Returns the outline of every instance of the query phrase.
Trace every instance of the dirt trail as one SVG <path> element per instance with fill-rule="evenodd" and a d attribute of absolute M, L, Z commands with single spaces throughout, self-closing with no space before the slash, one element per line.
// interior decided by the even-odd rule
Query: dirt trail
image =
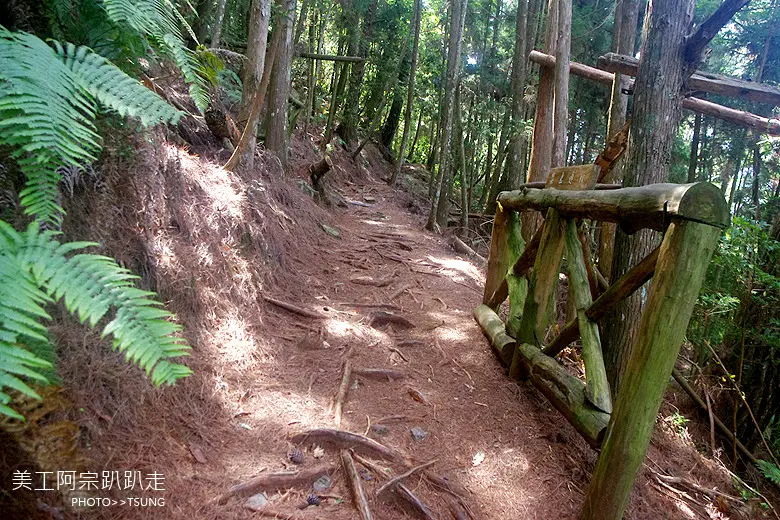
<path fill-rule="evenodd" d="M 373 178 L 363 186 L 348 187 L 349 208 L 336 217 L 337 238 L 324 233 L 318 251 L 312 251 L 311 262 L 299 264 L 302 286 L 292 303 L 329 316 L 323 320 L 312 320 L 269 305 L 273 325 L 267 332 L 281 344 L 272 386 L 247 389 L 247 398 L 240 404 L 241 423 L 270 432 L 268 421 L 274 414 L 278 433 L 287 435 L 315 427 L 335 427 L 331 406 L 341 381 L 344 360 L 348 358 L 355 368 L 393 368 L 408 375 L 401 381 L 380 381 L 354 376 L 344 407 L 342 429 L 371 436 L 421 462 L 436 459 L 435 472 L 466 487 L 465 499 L 478 518 L 576 518 L 582 499 L 584 476 L 589 474 L 596 457 L 563 418 L 532 388 L 520 388 L 506 377 L 471 315 L 481 298 L 484 270 L 449 248 L 443 238 L 423 231 L 423 220 L 400 207 L 405 197 Z M 263 448 L 275 452 L 277 466 L 267 459 L 261 463 L 254 454 L 235 462 L 230 474 L 249 477 L 252 467 L 279 468 L 279 457 L 288 449 L 279 441 Z M 440 492 L 413 477 L 408 484 L 440 511 L 447 512 Z M 375 503 L 379 518 L 404 518 L 410 507 L 391 503 Z M 329 518 L 355 518 L 351 503 L 327 507 Z M 382 325 L 382 311 L 402 317 L 412 323 Z M 403 418 L 387 422 L 378 433 L 369 427 L 385 417 L 398 415 Z M 336 493 L 350 499 L 341 477 L 336 478 Z M 423 440 L 413 440 L 411 428 L 420 428 L 428 434 Z M 336 460 L 337 452 L 330 450 L 324 459 Z M 309 445 L 306 460 L 314 465 Z M 365 482 L 368 488 L 379 487 L 375 482 Z"/>

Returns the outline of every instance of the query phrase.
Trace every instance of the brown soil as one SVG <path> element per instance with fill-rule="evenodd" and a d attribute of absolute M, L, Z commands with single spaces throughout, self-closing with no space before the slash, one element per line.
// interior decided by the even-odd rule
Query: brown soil
<path fill-rule="evenodd" d="M 81 428 L 80 443 L 93 471 L 156 471 L 165 475 L 165 507 L 100 508 L 82 513 L 83 518 L 143 518 L 232 519 L 256 517 L 237 496 L 220 505 L 214 500 L 234 485 L 265 474 L 328 464 L 339 468 L 339 449 L 304 441 L 302 467 L 290 461 L 291 436 L 316 428 L 335 428 L 334 405 L 347 359 L 353 367 L 403 371 L 404 380 L 351 377 L 340 428 L 370 436 L 419 464 L 435 460 L 430 472 L 447 479 L 477 519 L 576 519 L 597 455 L 534 387 L 509 381 L 471 315 L 481 298 L 484 267 L 454 252 L 443 238 L 423 231 L 423 201 L 380 180 L 388 168 L 370 147 L 359 166 L 338 150 L 330 182 L 347 200 L 347 207 L 323 211 L 291 181 L 281 181 L 270 160 L 259 164 L 267 172 L 256 178 L 226 174 L 204 159 L 153 144 L 141 148 L 145 163 L 114 166 L 123 172 L 94 203 L 71 204 L 71 220 L 88 227 L 67 230 L 101 240 L 106 250 L 145 275 L 146 285 L 159 291 L 182 321 L 194 351 L 189 364 L 196 374 L 172 388 L 152 390 L 141 373 L 95 346 L 98 337 L 64 320 L 54 329 L 62 355 L 62 373 L 74 411 L 68 417 Z M 737 495 L 725 470 L 695 449 L 693 441 L 669 420 L 677 396 L 672 394 L 662 413 L 646 465 L 653 470 L 693 480 L 704 486 Z M 639 475 L 626 518 L 747 518 L 748 508 L 729 503 L 720 510 L 710 498 L 689 490 L 662 487 L 647 468 Z M 334 485 L 320 505 L 300 511 L 310 487 L 266 491 L 273 508 L 302 518 L 357 519 L 343 471 L 332 473 Z M 453 496 L 419 476 L 412 476 L 406 486 L 431 506 L 436 518 L 449 518 Z M 411 507 L 390 493 L 369 503 L 377 519 L 415 518 Z M 296 139 L 293 156 L 300 178 L 316 154 L 307 140 Z M 270 296 L 323 316 L 321 320 L 302 316 L 263 300 Z M 36 496 L 66 518 L 76 515 L 51 493 Z M 388 477 L 371 474 L 363 483 L 370 497 Z M 33 464 L 6 457 L 8 471 Z M 98 237 L 90 219 L 104 223 L 107 235 Z M 416 427 L 428 432 L 424 440 L 414 440 L 410 431 Z M 388 325 L 380 311 L 405 318 Z M 401 465 L 374 460 L 400 474 Z M 52 518 L 45 506 L 37 506 L 40 518 Z M 5 500 L 9 507 L 22 508 L 18 500 Z M 379 422 L 387 432 L 371 430 Z M 420 181 L 409 174 L 407 185 Z M 323 225 L 339 233 L 332 237 Z M 29 508 L 19 518 L 33 516 Z"/>

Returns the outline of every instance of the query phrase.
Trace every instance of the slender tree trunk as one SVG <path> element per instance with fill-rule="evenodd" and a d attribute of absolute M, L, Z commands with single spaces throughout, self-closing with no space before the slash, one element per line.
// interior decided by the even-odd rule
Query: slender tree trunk
<path fill-rule="evenodd" d="M 209 25 L 208 22 L 214 8 L 215 0 L 199 0 L 196 5 L 196 10 L 198 15 L 196 20 L 192 26 L 193 30 L 197 37 L 200 44 L 205 44 L 208 34 Z"/>
<path fill-rule="evenodd" d="M 223 22 L 227 1 L 228 0 L 218 0 L 217 9 L 215 16 L 214 25 L 212 32 L 211 47 L 214 48 L 218 48 L 220 44 L 221 35 Z"/>
<path fill-rule="evenodd" d="M 487 215 L 494 215 L 497 204 L 496 199 L 501 187 L 504 183 L 504 179 L 501 174 L 503 165 L 508 151 L 507 142 L 509 134 L 511 130 L 511 109 L 507 108 L 504 113 L 503 119 L 495 161 L 488 191 L 488 196 L 486 211 Z"/>
<path fill-rule="evenodd" d="M 528 61 L 526 50 L 526 46 L 528 19 L 528 0 L 519 0 L 516 14 L 515 43 L 512 65 L 512 70 L 510 86 L 512 95 L 511 115 L 513 134 L 510 141 L 510 149 L 507 159 L 505 171 L 510 189 L 516 189 L 524 181 L 524 166 L 521 158 L 524 154 L 524 147 L 526 143 L 525 132 L 522 126 L 525 110 L 524 93 L 526 81 Z"/>
<path fill-rule="evenodd" d="M 307 20 L 310 0 L 303 0 L 300 11 L 299 16 L 297 21 L 293 39 L 293 47 L 297 46 L 303 33 L 304 27 Z M 314 26 L 314 20 L 311 21 L 310 26 Z"/>
<path fill-rule="evenodd" d="M 446 227 L 449 204 L 448 196 L 452 181 L 452 151 L 451 147 L 452 135 L 452 123 L 455 99 L 455 90 L 458 84 L 457 75 L 460 67 L 461 43 L 468 0 L 453 0 L 450 9 L 450 28 L 444 101 L 442 108 L 442 115 L 440 149 L 440 162 L 431 209 L 426 227 L 430 231 L 434 231 L 437 223 L 441 228 Z"/>
<path fill-rule="evenodd" d="M 689 165 L 687 179 L 688 184 L 696 181 L 696 174 L 699 151 L 701 126 L 702 120 L 702 115 L 698 112 L 695 116 L 693 134 L 689 159 Z"/>
<path fill-rule="evenodd" d="M 315 93 L 316 82 L 317 78 L 315 74 L 315 61 L 321 60 L 309 60 L 307 67 L 307 91 L 304 106 L 304 119 L 303 136 L 307 135 L 310 121 L 312 116 Z M 316 52 L 315 46 L 316 44 L 316 24 L 315 24 L 317 13 L 315 13 L 309 26 L 308 45 L 310 52 Z"/>
<path fill-rule="evenodd" d="M 250 11 L 249 29 L 247 47 L 247 60 L 244 70 L 242 97 L 239 115 L 239 119 L 242 127 L 248 123 L 252 102 L 261 82 L 265 66 L 265 62 L 270 14 L 270 0 L 252 0 Z M 242 159 L 242 163 L 248 167 L 252 167 L 255 152 L 257 128 L 256 122 L 253 128 L 248 129 L 250 134 L 246 155 Z"/>
<path fill-rule="evenodd" d="M 331 94 L 329 113 L 323 138 L 320 144 L 322 148 L 326 147 L 330 142 L 332 138 L 335 124 L 335 117 L 340 103 L 341 97 L 344 91 L 348 74 L 348 64 L 341 62 L 334 62 L 334 75 L 333 88 Z"/>
<path fill-rule="evenodd" d="M 561 167 L 566 165 L 566 143 L 569 108 L 569 90 L 572 10 L 572 0 L 559 0 L 558 11 L 558 38 L 556 50 L 554 118 L 554 132 L 552 162 L 552 167 Z"/>
<path fill-rule="evenodd" d="M 412 23 L 414 35 L 408 86 L 407 87 L 407 96 L 404 120 L 404 126 L 403 133 L 398 155 L 397 166 L 390 178 L 389 184 L 394 185 L 401 172 L 405 159 L 406 150 L 412 118 L 412 112 L 414 97 L 415 82 L 419 43 L 421 19 L 421 0 L 415 0 L 414 5 L 414 11 Z M 418 121 L 418 131 L 419 129 L 419 119 Z"/>
<path fill-rule="evenodd" d="M 456 113 L 457 139 L 458 143 L 457 147 L 458 165 L 461 175 L 461 198 L 460 235 L 465 238 L 468 234 L 468 214 L 470 210 L 468 202 L 468 191 L 469 177 L 466 163 L 465 152 L 465 141 L 466 137 L 463 124 L 462 105 L 462 95 L 461 88 L 459 85 L 456 95 Z"/>
<path fill-rule="evenodd" d="M 360 98 L 363 83 L 365 68 L 365 60 L 352 65 L 348 91 L 345 103 L 343 118 L 341 123 L 344 140 L 348 143 L 357 138 L 357 131 L 359 122 Z M 358 47 L 358 55 L 367 59 L 370 44 L 373 34 L 377 4 L 377 0 L 371 0 L 363 20 L 362 31 L 357 33 Z"/>
<path fill-rule="evenodd" d="M 624 170 L 624 186 L 637 186 L 666 181 L 668 174 L 674 138 L 680 120 L 683 91 L 689 73 L 690 63 L 686 61 L 683 50 L 692 23 L 695 0 L 654 0 L 647 11 L 638 73 L 634 89 L 634 106 L 627 164 Z M 642 291 L 638 291 L 619 306 L 604 322 L 603 344 L 605 363 L 614 395 L 618 394 L 624 371 L 632 352 L 635 332 L 641 316 L 642 304 Z M 657 245 L 657 236 L 648 230 L 629 236 L 619 231 L 616 236 L 611 280 L 616 280 L 648 254 Z"/>
<path fill-rule="evenodd" d="M 314 77 L 315 79 L 313 96 L 312 101 L 312 115 L 313 117 L 319 114 L 320 110 L 320 101 L 318 95 L 318 84 L 322 69 L 322 60 L 312 60 L 316 61 Z M 324 47 L 324 39 L 327 26 L 334 3 L 330 3 L 324 16 L 320 15 L 319 29 L 317 47 L 317 53 L 321 54 Z"/>
<path fill-rule="evenodd" d="M 409 161 L 413 161 L 415 154 L 416 147 L 420 133 L 423 116 L 422 110 L 418 108 L 418 115 L 415 134 L 408 154 Z"/>
<path fill-rule="evenodd" d="M 274 26 L 274 30 L 282 31 L 279 49 L 276 56 L 269 90 L 271 94 L 268 113 L 268 130 L 265 144 L 267 149 L 273 153 L 279 158 L 283 171 L 287 172 L 288 166 L 288 150 L 289 152 L 287 125 L 288 103 L 290 92 L 290 79 L 291 63 L 293 56 L 292 42 L 293 20 L 295 13 L 296 0 L 277 0 L 278 15 Z"/>
<path fill-rule="evenodd" d="M 639 0 L 617 0 L 615 16 L 616 21 L 613 36 L 613 48 L 618 54 L 633 55 L 636 44 L 636 30 L 639 13 Z M 607 141 L 621 130 L 625 124 L 628 104 L 628 95 L 623 92 L 628 89 L 630 77 L 620 74 L 615 74 L 612 87 L 607 134 Z M 599 237 L 599 262 L 598 266 L 603 276 L 609 279 L 612 274 L 612 264 L 616 227 L 613 223 L 601 223 L 601 231 Z M 605 182 L 619 182 L 623 177 L 623 166 L 622 161 L 616 165 L 605 179 Z"/>
<path fill-rule="evenodd" d="M 547 178 L 552 162 L 554 128 L 553 127 L 554 101 L 554 72 L 542 66 L 538 86 L 532 145 L 527 178 L 528 182 L 543 181 Z M 558 0 L 549 0 L 548 5 L 547 26 L 545 40 L 545 53 L 555 55 L 557 54 Z M 539 225 L 541 219 L 536 215 L 528 213 L 522 216 L 522 236 L 529 241 Z"/>

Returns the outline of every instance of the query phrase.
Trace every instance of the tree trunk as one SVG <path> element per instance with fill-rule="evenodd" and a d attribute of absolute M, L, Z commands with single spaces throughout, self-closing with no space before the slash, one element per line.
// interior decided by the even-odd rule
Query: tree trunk
<path fill-rule="evenodd" d="M 393 74 L 392 79 L 394 79 L 395 87 L 393 91 L 393 97 L 391 106 L 381 131 L 380 140 L 387 149 L 391 150 L 400 121 L 400 117 L 404 106 L 405 96 L 405 92 L 404 88 L 407 81 L 409 70 L 409 63 L 408 56 L 405 52 L 399 65 L 398 75 Z"/>
<path fill-rule="evenodd" d="M 461 174 L 461 195 L 460 200 L 461 204 L 460 225 L 460 235 L 465 239 L 468 234 L 468 216 L 470 209 L 468 202 L 468 193 L 469 177 L 467 169 L 465 154 L 465 141 L 466 137 L 463 122 L 461 96 L 461 89 L 459 85 L 456 95 L 456 110 L 457 142 L 457 146 L 458 168 Z"/>
<path fill-rule="evenodd" d="M 340 132 L 345 141 L 349 143 L 356 139 L 359 120 L 360 96 L 363 84 L 365 65 L 365 61 L 353 63 L 349 81 L 349 87 L 345 102 L 343 118 Z M 357 42 L 355 50 L 360 57 L 367 58 L 374 25 L 377 6 L 377 0 L 372 0 L 368 7 L 363 20 L 362 31 L 358 32 L 356 26 L 354 38 Z M 344 21 L 348 23 L 353 23 L 357 26 L 358 18 L 357 11 L 354 15 L 350 14 L 349 18 Z M 350 45 L 350 54 L 353 54 L 351 43 Z M 354 4 L 351 9 L 356 10 Z"/>
<path fill-rule="evenodd" d="M 209 27 L 208 22 L 214 7 L 214 0 L 199 0 L 196 5 L 197 18 L 192 27 L 193 31 L 196 35 L 199 43 L 205 45 L 206 40 L 208 37 L 208 29 Z"/>
<path fill-rule="evenodd" d="M 554 72 L 546 67 L 541 67 L 537 96 L 536 111 L 534 121 L 533 137 L 527 178 L 528 182 L 545 181 L 552 164 L 553 141 L 554 83 Z M 558 0 L 549 0 L 545 41 L 545 53 L 555 55 L 557 46 L 558 10 Z M 523 226 L 523 236 L 527 241 L 532 237 L 539 225 L 540 220 L 538 215 L 530 214 L 522 216 Z"/>
<path fill-rule="evenodd" d="M 572 15 L 572 0 L 559 0 L 558 9 L 558 23 L 557 32 L 558 38 L 556 50 L 555 85 L 554 118 L 554 128 L 552 162 L 552 167 L 562 167 L 566 165 L 566 143 L 569 107 L 569 90 L 571 35 Z"/>
<path fill-rule="evenodd" d="M 218 48 L 220 44 L 220 41 L 224 16 L 227 2 L 227 0 L 218 0 L 217 9 L 215 16 L 214 25 L 212 32 L 211 45 L 212 48 Z"/>
<path fill-rule="evenodd" d="M 510 140 L 510 147 L 505 169 L 505 174 L 508 180 L 507 185 L 512 189 L 516 189 L 524 180 L 524 165 L 521 159 L 525 154 L 526 141 L 524 128 L 521 127 L 525 113 L 524 90 L 525 90 L 528 62 L 526 48 L 528 20 L 528 0 L 519 0 L 516 14 L 515 45 L 512 64 L 511 85 L 511 93 L 512 97 L 511 114 L 513 134 Z"/>
<path fill-rule="evenodd" d="M 623 54 L 633 55 L 636 44 L 636 30 L 639 12 L 639 0 L 618 0 L 615 13 L 616 22 L 613 34 L 613 47 L 618 53 Z M 612 85 L 607 135 L 608 141 L 622 129 L 626 121 L 628 102 L 628 96 L 622 92 L 628 88 L 631 80 L 628 76 L 616 73 Z M 616 230 L 614 225 L 602 223 L 599 239 L 599 269 L 604 277 L 611 278 L 615 235 Z M 623 174 L 623 165 L 620 161 L 606 177 L 603 181 L 610 183 L 622 180 Z"/>
<path fill-rule="evenodd" d="M 299 42 L 303 32 L 307 19 L 310 0 L 303 0 L 301 7 L 300 13 L 297 21 L 293 39 L 293 47 L 297 46 Z M 314 20 L 311 21 L 310 27 L 314 27 Z"/>
<path fill-rule="evenodd" d="M 314 89 L 312 101 L 312 117 L 319 114 L 320 108 L 319 97 L 317 96 L 318 86 L 318 82 L 321 75 L 322 65 L 322 60 L 313 60 L 316 61 L 314 76 L 315 80 L 314 85 Z M 329 21 L 330 15 L 333 7 L 333 3 L 330 3 L 324 16 L 320 15 L 319 32 L 318 36 L 317 51 L 318 54 L 322 53 L 324 46 L 324 39 L 327 25 Z"/>
<path fill-rule="evenodd" d="M 348 67 L 347 63 L 336 62 L 334 65 L 334 87 L 331 93 L 330 108 L 325 130 L 320 146 L 324 148 L 329 144 L 332 138 L 335 124 L 335 116 L 340 104 L 340 100 L 346 84 Z"/>
<path fill-rule="evenodd" d="M 408 157 L 410 161 L 413 161 L 418 140 L 421 128 L 422 118 L 423 120 L 423 114 L 422 110 L 418 110 L 418 115 L 415 134 L 410 148 L 409 150 Z"/>
<path fill-rule="evenodd" d="M 261 82 L 265 65 L 270 13 L 270 0 L 252 0 L 250 11 L 249 29 L 246 54 L 248 59 L 244 66 L 242 97 L 239 114 L 240 126 L 244 127 L 248 122 L 252 102 Z M 246 153 L 241 162 L 251 169 L 253 162 L 256 144 L 257 125 L 255 121 L 248 130 L 250 134 Z"/>
<path fill-rule="evenodd" d="M 491 171 L 493 159 L 494 133 L 492 130 L 488 132 L 487 150 L 485 158 L 485 166 L 483 175 L 483 187 L 477 207 L 486 212 L 485 206 L 487 201 L 488 193 L 491 180 Z M 488 128 L 492 129 L 495 119 L 492 107 L 493 103 L 491 98 L 488 103 L 489 117 L 488 124 Z"/>
<path fill-rule="evenodd" d="M 688 184 L 696 181 L 696 173 L 699 154 L 699 150 L 701 131 L 702 115 L 697 113 L 695 117 L 693 134 L 689 159 L 689 163 L 687 179 Z"/>
<path fill-rule="evenodd" d="M 287 126 L 288 102 L 291 88 L 290 81 L 291 63 L 293 55 L 292 42 L 293 23 L 295 14 L 296 0 L 277 0 L 278 13 L 274 27 L 274 31 L 281 31 L 279 48 L 276 54 L 269 90 L 271 95 L 269 101 L 267 133 L 265 144 L 267 149 L 279 158 L 283 171 L 287 172 L 288 164 L 288 137 Z"/>
<path fill-rule="evenodd" d="M 421 20 L 421 0 L 415 0 L 414 5 L 414 11 L 412 23 L 414 34 L 413 46 L 407 91 L 407 96 L 404 120 L 404 126 L 403 133 L 398 155 L 397 166 L 390 178 L 389 184 L 394 185 L 401 172 L 405 159 L 406 150 L 412 119 L 412 112 L 414 97 L 415 80 L 419 45 L 419 40 Z M 418 132 L 419 130 L 419 118 L 418 120 Z"/>
<path fill-rule="evenodd" d="M 439 171 L 435 183 L 432 204 L 426 228 L 430 231 L 435 231 L 437 223 L 441 227 L 446 227 L 446 222 L 449 205 L 448 195 L 452 179 L 451 143 L 452 139 L 452 126 L 455 98 L 455 90 L 458 84 L 457 75 L 460 67 L 461 43 L 466 14 L 468 0 L 453 0 L 450 9 L 450 23 L 446 79 L 444 90 L 444 98 L 442 106 Z"/>
<path fill-rule="evenodd" d="M 510 108 L 507 108 L 504 113 L 495 162 L 489 185 L 486 189 L 488 189 L 486 214 L 494 214 L 496 209 L 496 198 L 504 181 L 501 173 L 503 164 L 507 154 L 507 141 L 510 130 L 511 114 Z"/>
<path fill-rule="evenodd" d="M 691 64 L 685 60 L 683 49 L 693 20 L 694 0 L 655 0 L 648 8 L 643 36 L 640 65 L 634 88 L 634 106 L 627 164 L 624 170 L 624 186 L 638 186 L 666 181 L 668 174 L 674 138 L 681 115 L 683 92 Z M 643 304 L 642 292 L 638 291 L 619 306 L 604 322 L 604 351 L 607 370 L 614 395 L 619 395 L 621 379 L 631 355 Z M 630 236 L 618 231 L 616 236 L 611 279 L 616 280 L 632 266 L 647 255 L 657 244 L 657 235 L 651 232 L 643 231 Z"/>

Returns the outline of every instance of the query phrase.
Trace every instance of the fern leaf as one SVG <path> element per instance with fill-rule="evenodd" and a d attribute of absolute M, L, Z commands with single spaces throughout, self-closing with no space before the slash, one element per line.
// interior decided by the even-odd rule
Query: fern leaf
<path fill-rule="evenodd" d="M 763 460 L 759 460 L 755 463 L 759 469 L 765 477 L 776 485 L 780 485 L 780 467 L 771 462 Z"/>
<path fill-rule="evenodd" d="M 176 123 L 182 114 L 156 94 L 145 87 L 138 81 L 130 77 L 106 59 L 84 47 L 78 47 L 69 43 L 64 46 L 55 41 L 55 50 L 69 69 L 74 73 L 82 88 L 96 98 L 100 103 L 124 116 L 137 117 L 145 127 L 161 123 Z"/>
<path fill-rule="evenodd" d="M 50 47 L 37 37 L 26 33 L 13 33 L 0 26 L 0 142 L 10 146 L 12 155 L 29 181 L 19 196 L 26 213 L 57 225 L 60 221 L 63 213 L 57 202 L 59 174 L 55 172 L 57 162 L 74 165 L 93 161 L 100 146 L 100 139 L 94 128 L 95 105 L 89 95 L 79 87 L 78 82 Z"/>
<path fill-rule="evenodd" d="M 173 4 L 168 0 L 103 0 L 106 11 L 110 19 L 116 23 L 129 25 L 139 32 L 157 43 L 157 47 L 171 58 L 177 65 L 189 86 L 190 96 L 201 111 L 205 111 L 209 101 L 207 80 L 199 73 L 199 64 L 193 52 L 187 48 L 179 26 L 183 26 L 197 43 L 197 37 Z"/>
<path fill-rule="evenodd" d="M 47 332 L 41 320 L 49 318 L 42 306 L 55 301 L 63 301 L 67 309 L 82 321 L 94 326 L 114 308 L 116 314 L 103 329 L 102 336 L 113 335 L 113 348 L 123 353 L 128 361 L 138 364 L 150 376 L 154 385 L 171 384 L 191 373 L 190 368 L 170 361 L 189 354 L 190 348 L 184 339 L 176 336 L 182 327 L 170 321 L 174 316 L 161 308 L 161 303 L 153 299 L 154 293 L 136 288 L 134 284 L 135 276 L 108 257 L 81 253 L 84 248 L 95 244 L 85 242 L 59 244 L 54 231 L 40 231 L 36 221 L 21 233 L 0 220 L 0 414 L 21 418 L 8 404 L 10 397 L 4 390 L 12 389 L 33 397 L 39 397 L 24 379 L 46 382 L 51 378 L 43 375 L 53 365 L 22 346 L 49 342 Z"/>

